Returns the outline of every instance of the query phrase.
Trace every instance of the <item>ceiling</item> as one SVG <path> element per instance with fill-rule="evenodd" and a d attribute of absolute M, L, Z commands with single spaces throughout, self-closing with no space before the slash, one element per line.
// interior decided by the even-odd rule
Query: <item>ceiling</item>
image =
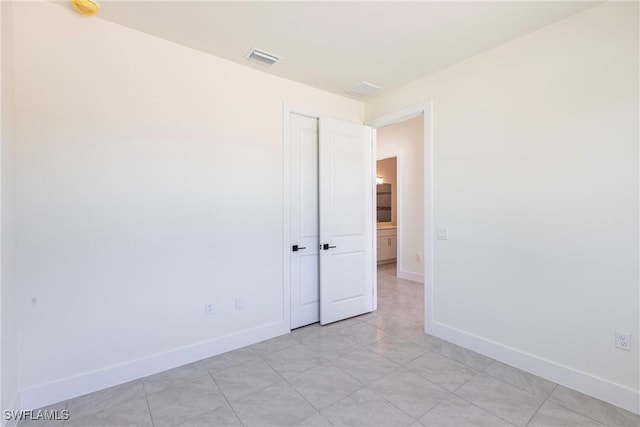
<path fill-rule="evenodd" d="M 402 2 L 398 1 L 376 2 L 296 2 L 136 1 L 101 1 L 100 18 L 276 75 L 342 95 L 359 82 L 366 81 L 383 87 L 383 91 L 392 89 L 469 57 L 594 6 L 601 2 L 563 1 L 534 1 Z M 253 46 L 279 55 L 283 58 L 271 68 L 251 61 L 245 57 Z"/>

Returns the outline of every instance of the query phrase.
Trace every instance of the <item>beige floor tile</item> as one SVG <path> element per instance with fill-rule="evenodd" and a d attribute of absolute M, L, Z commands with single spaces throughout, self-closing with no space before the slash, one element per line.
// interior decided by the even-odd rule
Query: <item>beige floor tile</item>
<path fill-rule="evenodd" d="M 558 405 L 547 401 L 542 406 L 537 412 L 527 426 L 530 427 L 602 427 L 603 424 Z"/>
<path fill-rule="evenodd" d="M 392 311 L 387 315 L 378 316 L 366 322 L 390 334 L 397 334 L 402 331 L 415 325 L 415 324 L 410 321 L 397 316 L 398 313 L 402 313 L 402 309 L 397 309 L 399 310 Z"/>
<path fill-rule="evenodd" d="M 237 400 L 263 388 L 274 384 L 283 380 L 281 376 L 263 360 L 256 359 L 218 371 L 212 373 L 211 375 L 226 397 L 231 401 Z"/>
<path fill-rule="evenodd" d="M 71 418 L 81 418 L 88 415 L 102 411 L 137 398 L 144 397 L 145 393 L 143 385 L 141 381 L 133 381 L 72 399 L 67 402 L 67 407 Z"/>
<path fill-rule="evenodd" d="M 399 364 L 405 364 L 419 357 L 428 351 L 424 346 L 423 346 L 393 335 L 377 342 L 367 347 L 371 350 Z"/>
<path fill-rule="evenodd" d="M 324 365 L 312 369 L 289 379 L 288 382 L 308 401 L 317 409 L 324 408 L 334 403 L 361 388 L 362 384 L 352 377 L 337 367 L 332 365 Z"/>
<path fill-rule="evenodd" d="M 432 352 L 428 352 L 407 364 L 406 369 L 417 374 L 438 385 L 450 391 L 456 390 L 474 376 L 478 372 L 463 364 L 436 353 Z"/>
<path fill-rule="evenodd" d="M 597 399 L 559 385 L 550 396 L 549 401 L 612 427 L 636 427 L 640 426 L 640 416 Z"/>
<path fill-rule="evenodd" d="M 179 424 L 220 407 L 226 405 L 226 400 L 217 386 L 213 381 L 209 375 L 207 375 L 185 382 L 178 386 L 166 388 L 158 392 L 147 395 L 147 398 L 154 426 L 171 426 Z"/>
<path fill-rule="evenodd" d="M 320 412 L 335 426 L 407 426 L 413 423 L 414 419 L 382 398 L 372 391 L 365 388 L 345 398 L 331 406 Z"/>
<path fill-rule="evenodd" d="M 146 398 L 140 397 L 96 413 L 91 414 L 81 418 L 72 418 L 64 423 L 65 426 L 76 427 L 152 427 L 152 422 L 150 413 Z"/>
<path fill-rule="evenodd" d="M 423 426 L 428 427 L 494 427 L 511 426 L 511 424 L 495 415 L 488 412 L 459 397 L 452 395 L 446 399 L 418 420 Z"/>
<path fill-rule="evenodd" d="M 338 333 L 314 337 L 301 340 L 301 343 L 309 348 L 314 352 L 328 359 L 333 360 L 358 348 L 362 347 L 362 344 Z"/>
<path fill-rule="evenodd" d="M 275 352 L 292 346 L 299 343 L 289 334 L 287 334 L 274 338 L 255 344 L 249 347 L 260 354 L 266 354 Z"/>
<path fill-rule="evenodd" d="M 444 389 L 417 375 L 403 369 L 395 371 L 368 385 L 367 387 L 412 417 L 417 418 L 423 415 L 447 397 L 450 393 Z"/>
<path fill-rule="evenodd" d="M 480 372 L 455 392 L 459 396 L 515 425 L 526 425 L 543 403 L 544 397 L 537 396 L 526 392 L 513 386 Z"/>
<path fill-rule="evenodd" d="M 295 345 L 263 356 L 263 359 L 277 372 L 284 378 L 289 378 L 296 375 L 318 366 L 329 363 L 328 360 L 322 357 L 311 350 L 306 346 L 298 343 Z"/>
<path fill-rule="evenodd" d="M 349 326 L 338 331 L 338 333 L 350 339 L 363 345 L 371 344 L 388 336 L 388 333 L 372 325 L 365 322 L 359 322 L 359 323 Z"/>
<path fill-rule="evenodd" d="M 485 368 L 484 372 L 493 377 L 515 386 L 530 393 L 546 398 L 553 392 L 557 384 L 546 380 L 537 376 L 497 361 L 494 361 Z"/>
<path fill-rule="evenodd" d="M 181 427 L 221 427 L 242 426 L 241 422 L 236 415 L 233 409 L 229 405 L 225 405 L 213 410 L 202 414 L 179 425 Z"/>
<path fill-rule="evenodd" d="M 435 345 L 436 338 L 430 335 L 426 334 L 424 330 L 424 326 L 420 325 L 415 325 L 404 330 L 397 334 L 399 337 L 423 346 L 428 350 L 434 350 L 436 343 Z"/>
<path fill-rule="evenodd" d="M 330 427 L 333 425 L 320 413 L 318 412 L 313 415 L 305 419 L 296 425 L 298 427 Z"/>
<path fill-rule="evenodd" d="M 493 360 L 493 359 L 446 341 L 434 337 L 432 345 L 433 347 L 433 351 L 437 352 L 452 359 L 478 370 L 484 370 Z"/>
<path fill-rule="evenodd" d="M 144 386 L 146 393 L 150 394 L 161 390 L 167 387 L 175 386 L 201 376 L 208 375 L 208 372 L 204 365 L 200 362 L 196 362 L 176 368 L 161 372 L 157 374 L 146 377 L 141 380 Z"/>
<path fill-rule="evenodd" d="M 363 348 L 354 351 L 335 360 L 334 364 L 347 373 L 362 383 L 366 385 L 399 368 L 400 365 L 382 356 L 367 348 Z"/>
<path fill-rule="evenodd" d="M 296 425 L 314 414 L 317 411 L 287 383 L 282 382 L 261 390 L 234 403 L 233 406 L 240 419 L 245 426 L 289 426 Z"/>
<path fill-rule="evenodd" d="M 248 347 L 238 349 L 202 360 L 201 363 L 209 370 L 213 372 L 224 369 L 253 360 L 259 359 L 261 357 L 254 350 Z"/>

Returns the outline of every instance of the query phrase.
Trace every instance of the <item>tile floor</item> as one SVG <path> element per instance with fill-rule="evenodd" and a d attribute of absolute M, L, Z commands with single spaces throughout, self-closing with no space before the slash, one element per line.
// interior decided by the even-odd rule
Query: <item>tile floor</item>
<path fill-rule="evenodd" d="M 423 333 L 423 285 L 395 278 L 395 265 L 387 265 L 378 270 L 378 308 L 376 312 L 322 327 L 317 324 L 296 330 L 287 335 L 55 405 L 49 409 L 68 409 L 72 418 L 63 426 L 289 426 L 543 426 L 602 426 L 619 427 L 640 425 L 640 417 L 631 413 Z M 63 423 L 23 423 L 19 426 L 42 425 L 59 426 Z"/>

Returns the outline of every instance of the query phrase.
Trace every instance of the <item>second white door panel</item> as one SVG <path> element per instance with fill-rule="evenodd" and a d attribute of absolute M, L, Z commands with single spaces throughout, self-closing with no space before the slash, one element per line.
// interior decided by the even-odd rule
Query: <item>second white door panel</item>
<path fill-rule="evenodd" d="M 320 215 L 320 243 L 324 246 L 320 253 L 320 321 L 323 325 L 368 312 L 373 311 L 373 145 L 371 129 L 364 126 L 320 117 L 319 132 L 319 193 Z"/>

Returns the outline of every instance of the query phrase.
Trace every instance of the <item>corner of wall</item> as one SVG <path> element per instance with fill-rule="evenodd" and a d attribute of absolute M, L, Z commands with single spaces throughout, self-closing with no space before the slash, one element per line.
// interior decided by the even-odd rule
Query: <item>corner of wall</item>
<path fill-rule="evenodd" d="M 0 73 L 0 120 L 2 132 L 0 134 L 0 295 L 0 388 L 0 410 L 17 410 L 20 406 L 20 398 L 18 390 L 18 361 L 17 316 L 15 300 L 17 290 L 14 271 L 14 257 L 15 243 L 13 229 L 13 190 L 12 145 L 14 140 L 13 125 L 13 31 L 11 2 L 3 1 L 0 5 L 0 55 L 2 59 Z M 17 424 L 17 420 L 5 420 L 4 411 L 1 416 L 3 425 L 11 426 Z"/>

